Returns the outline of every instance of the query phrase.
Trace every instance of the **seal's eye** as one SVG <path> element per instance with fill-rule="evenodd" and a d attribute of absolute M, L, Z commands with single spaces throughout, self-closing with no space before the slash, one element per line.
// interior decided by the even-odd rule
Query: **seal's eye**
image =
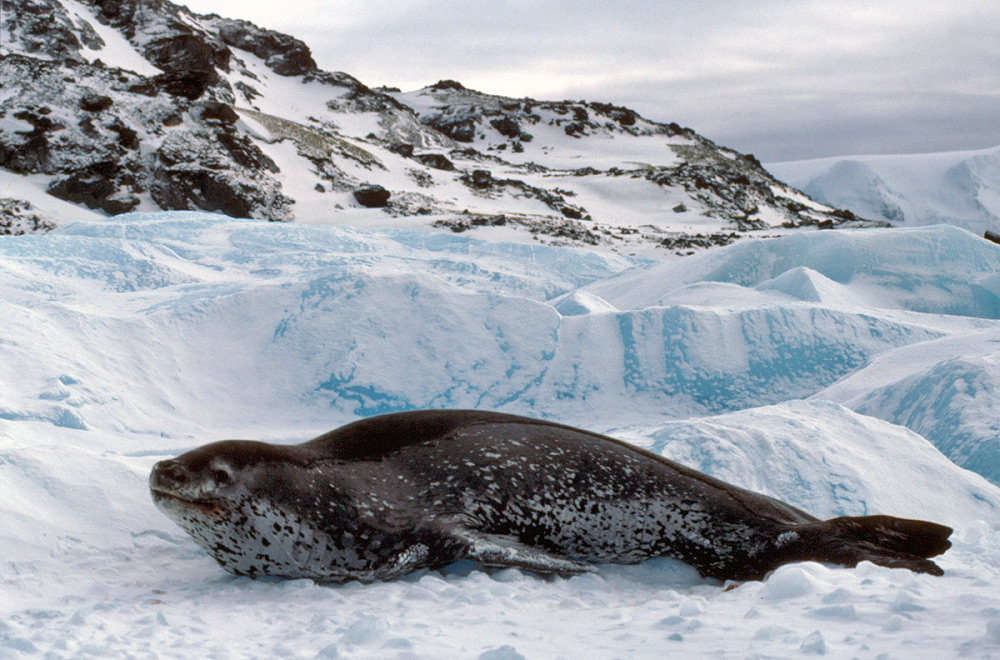
<path fill-rule="evenodd" d="M 218 486 L 224 486 L 229 484 L 231 479 L 229 474 L 226 470 L 217 469 L 212 471 L 212 477 Z"/>

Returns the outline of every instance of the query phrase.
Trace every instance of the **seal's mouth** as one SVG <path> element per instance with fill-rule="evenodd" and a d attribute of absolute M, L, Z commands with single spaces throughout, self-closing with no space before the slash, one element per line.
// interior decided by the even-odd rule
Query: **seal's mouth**
<path fill-rule="evenodd" d="M 217 498 L 200 494 L 194 497 L 190 495 L 183 494 L 189 481 L 186 471 L 174 461 L 162 461 L 154 466 L 150 474 L 149 483 L 150 492 L 155 505 L 165 511 L 177 510 L 196 511 L 209 515 L 219 512 L 224 508 Z"/>
<path fill-rule="evenodd" d="M 208 515 L 216 514 L 220 512 L 223 508 L 220 502 L 214 498 L 206 498 L 190 499 L 164 489 L 151 487 L 150 490 L 153 501 L 156 506 L 163 509 L 177 509 L 196 510 Z"/>

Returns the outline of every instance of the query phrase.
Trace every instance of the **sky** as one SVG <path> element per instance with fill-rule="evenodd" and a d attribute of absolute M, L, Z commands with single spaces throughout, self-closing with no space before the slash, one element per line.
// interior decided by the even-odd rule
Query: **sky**
<path fill-rule="evenodd" d="M 581 99 L 627 105 L 651 120 L 681 123 L 718 142 L 769 162 L 855 154 L 919 153 L 989 148 L 1000 145 L 1000 4 L 994 0 L 755 0 L 621 0 L 612 3 L 605 0 L 434 0 L 299 0 L 288 4 L 253 0 L 186 0 L 191 10 L 242 19 L 295 36 L 308 43 L 320 68 L 350 73 L 369 86 L 393 85 L 407 91 L 447 78 L 484 92 L 546 100 Z"/>

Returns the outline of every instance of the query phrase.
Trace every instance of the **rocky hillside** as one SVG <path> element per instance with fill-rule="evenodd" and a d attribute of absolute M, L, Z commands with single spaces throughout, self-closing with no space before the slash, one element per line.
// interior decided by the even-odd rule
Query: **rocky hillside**
<path fill-rule="evenodd" d="M 716 145 L 688 128 L 649 121 L 629 109 L 604 103 L 506 98 L 484 94 L 447 80 L 414 92 L 370 88 L 347 74 L 321 71 L 302 41 L 240 20 L 195 14 L 166 0 L 7 0 L 2 22 L 4 48 L 0 70 L 0 178 L 18 177 L 50 195 L 110 215 L 136 210 L 208 210 L 241 217 L 279 221 L 440 228 L 491 238 L 599 246 L 625 253 L 661 256 L 732 241 L 751 232 L 781 233 L 800 228 L 824 228 L 872 223 L 821 204 L 776 180 L 753 158 Z M 38 231 L 72 218 L 44 216 L 25 199 L 8 199 L 0 208 L 0 232 Z"/>

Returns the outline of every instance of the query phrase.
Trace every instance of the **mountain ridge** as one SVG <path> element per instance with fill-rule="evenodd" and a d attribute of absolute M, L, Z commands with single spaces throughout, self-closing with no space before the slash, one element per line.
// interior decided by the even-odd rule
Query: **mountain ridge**
<path fill-rule="evenodd" d="M 2 22 L 5 52 L 0 80 L 8 91 L 0 101 L 0 166 L 8 173 L 36 178 L 46 194 L 110 215 L 136 210 L 204 210 L 263 220 L 382 225 L 469 232 L 480 237 L 597 247 L 642 256 L 663 256 L 730 242 L 746 235 L 773 235 L 797 229 L 882 225 L 816 202 L 772 177 L 755 158 L 717 145 L 688 128 L 651 121 L 620 105 L 583 101 L 543 101 L 484 94 L 446 80 L 413 92 L 369 87 L 349 74 L 319 70 L 305 42 L 242 20 L 198 14 L 166 0 L 13 0 Z"/>

